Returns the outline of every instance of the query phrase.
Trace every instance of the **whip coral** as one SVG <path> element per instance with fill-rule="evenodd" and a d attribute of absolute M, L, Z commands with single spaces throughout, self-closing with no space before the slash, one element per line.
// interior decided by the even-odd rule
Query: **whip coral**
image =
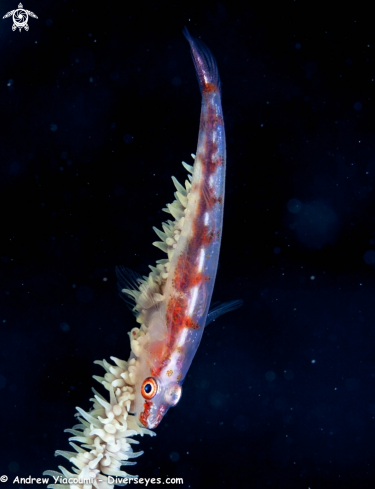
<path fill-rule="evenodd" d="M 49 487 L 53 489 L 107 489 L 113 487 L 111 476 L 127 478 L 132 477 L 121 469 L 121 465 L 134 465 L 129 459 L 139 456 L 143 452 L 133 452 L 131 445 L 137 442 L 130 438 L 135 435 L 155 434 L 147 428 L 153 429 L 159 424 L 170 407 L 176 406 L 181 397 L 182 385 L 201 340 L 205 326 L 221 315 L 239 307 L 243 301 L 231 301 L 209 310 L 218 264 L 222 230 L 226 161 L 226 149 L 219 77 L 215 60 L 208 48 L 200 41 L 192 38 L 185 27 L 184 34 L 189 43 L 202 95 L 202 109 L 197 151 L 193 166 L 182 163 L 189 174 L 184 186 L 172 177 L 176 189 L 175 200 L 163 210 L 172 217 L 162 224 L 163 231 L 153 228 L 160 240 L 153 244 L 168 256 L 157 261 L 148 276 L 141 276 L 123 267 L 116 267 L 120 296 L 130 305 L 140 327 L 130 331 L 131 356 L 127 363 L 111 356 L 115 366 L 104 361 L 98 362 L 106 371 L 105 377 L 94 377 L 111 393 L 109 402 L 94 390 L 93 408 L 88 413 L 77 407 L 79 423 L 69 431 L 73 436 L 69 439 L 76 452 L 56 451 L 74 465 L 72 473 L 60 466 L 61 473 L 50 471 L 44 473 L 57 479 Z"/>
<path fill-rule="evenodd" d="M 106 360 L 93 362 L 102 366 L 106 372 L 104 377 L 93 377 L 109 391 L 110 397 L 109 402 L 94 389 L 93 407 L 88 413 L 78 407 L 76 415 L 80 423 L 65 431 L 74 435 L 68 439 L 75 452 L 59 450 L 55 451 L 56 456 L 61 455 L 73 463 L 72 472 L 59 465 L 60 472 L 49 470 L 43 473 L 54 478 L 55 483 L 48 485 L 52 489 L 106 489 L 113 488 L 114 484 L 108 481 L 108 476 L 127 478 L 136 478 L 121 469 L 121 466 L 136 464 L 128 460 L 139 456 L 144 452 L 133 452 L 131 445 L 140 443 L 130 437 L 145 434 L 155 436 L 154 432 L 137 423 L 137 416 L 133 415 L 137 393 L 136 388 L 141 376 L 141 360 L 145 355 L 152 336 L 145 322 L 151 308 L 163 299 L 162 292 L 167 278 L 171 260 L 183 225 L 185 207 L 181 202 L 189 193 L 191 186 L 191 178 L 189 174 L 184 187 L 172 176 L 177 191 L 175 195 L 176 199 L 164 209 L 175 218 L 162 224 L 164 232 L 154 228 L 158 236 L 163 240 L 152 244 L 167 253 L 168 259 L 157 260 L 156 267 L 150 266 L 151 271 L 148 276 L 141 276 L 123 267 L 116 267 L 120 295 L 131 308 L 140 327 L 135 327 L 129 332 L 131 351 L 129 362 L 111 357 L 115 365 L 109 364 Z M 183 162 L 183 166 L 191 175 L 193 167 Z M 225 312 L 231 308 L 225 305 L 221 309 Z"/>
<path fill-rule="evenodd" d="M 44 475 L 52 476 L 56 483 L 50 484 L 47 488 L 56 489 L 108 489 L 113 488 L 114 484 L 109 482 L 107 476 L 130 478 L 135 478 L 120 468 L 124 465 L 133 465 L 136 464 L 128 460 L 140 456 L 143 452 L 134 452 L 131 445 L 140 443 L 130 437 L 147 434 L 154 437 L 155 433 L 143 427 L 138 426 L 134 415 L 129 414 L 131 403 L 134 399 L 134 382 L 133 378 L 136 359 L 132 359 L 127 362 L 111 357 L 115 365 L 109 364 L 106 360 L 93 362 L 102 366 L 106 371 L 104 377 L 93 376 L 99 382 L 109 391 L 110 397 L 109 402 L 94 389 L 93 407 L 88 413 L 78 407 L 76 416 L 80 422 L 71 429 L 64 430 L 74 435 L 68 439 L 75 452 L 59 450 L 55 451 L 56 456 L 61 455 L 73 463 L 72 472 L 59 465 L 60 472 L 49 470 L 44 472 Z"/>

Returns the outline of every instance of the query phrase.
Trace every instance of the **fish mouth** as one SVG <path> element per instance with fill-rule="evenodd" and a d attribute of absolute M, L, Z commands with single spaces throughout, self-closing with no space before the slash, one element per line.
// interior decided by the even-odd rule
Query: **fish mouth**
<path fill-rule="evenodd" d="M 167 410 L 167 406 L 163 405 L 163 404 L 159 406 L 157 410 L 152 409 L 152 403 L 146 402 L 144 406 L 144 411 L 140 412 L 139 419 L 140 423 L 145 427 L 149 429 L 153 429 L 157 427 L 160 423 L 163 417 Z"/>
<path fill-rule="evenodd" d="M 141 412 L 139 419 L 140 423 L 145 427 L 149 429 L 153 429 L 157 427 L 159 424 L 161 420 L 161 417 L 156 417 L 153 419 L 149 419 L 149 418 L 145 412 Z"/>

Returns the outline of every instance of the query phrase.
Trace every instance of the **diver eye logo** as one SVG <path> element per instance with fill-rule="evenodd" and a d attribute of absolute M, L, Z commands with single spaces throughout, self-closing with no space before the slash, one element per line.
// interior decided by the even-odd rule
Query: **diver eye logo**
<path fill-rule="evenodd" d="M 33 12 L 24 9 L 22 3 L 19 3 L 18 8 L 9 12 L 3 16 L 3 19 L 13 16 L 13 21 L 12 30 L 14 31 L 18 28 L 20 32 L 23 27 L 27 31 L 29 30 L 28 21 L 29 16 L 38 19 L 38 18 Z"/>

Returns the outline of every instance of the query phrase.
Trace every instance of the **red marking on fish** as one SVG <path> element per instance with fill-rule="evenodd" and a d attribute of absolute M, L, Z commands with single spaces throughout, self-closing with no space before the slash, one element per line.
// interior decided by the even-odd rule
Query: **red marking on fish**
<path fill-rule="evenodd" d="M 141 412 L 139 418 L 142 424 L 146 427 L 148 427 L 148 417 L 149 417 L 152 405 L 153 404 L 152 401 L 146 400 L 145 399 L 144 405 L 143 412 Z"/>

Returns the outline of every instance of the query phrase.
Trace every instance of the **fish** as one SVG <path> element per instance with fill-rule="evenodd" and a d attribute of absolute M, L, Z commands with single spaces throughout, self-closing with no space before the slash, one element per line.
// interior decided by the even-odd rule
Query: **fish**
<path fill-rule="evenodd" d="M 162 230 L 154 229 L 160 240 L 152 244 L 167 254 L 166 258 L 157 261 L 148 276 L 142 276 L 124 267 L 116 267 L 119 292 L 132 309 L 140 326 L 132 329 L 130 333 L 131 351 L 127 381 L 135 386 L 135 397 L 129 410 L 136 415 L 139 425 L 151 429 L 157 427 L 170 407 L 175 406 L 181 398 L 182 386 L 201 340 L 205 326 L 221 315 L 240 306 L 242 301 L 232 301 L 215 305 L 210 313 L 209 308 L 217 271 L 222 234 L 226 167 L 226 144 L 219 75 L 216 61 L 208 47 L 201 41 L 192 37 L 185 26 L 183 33 L 189 43 L 202 98 L 198 143 L 193 165 L 182 164 L 189 174 L 184 186 L 172 177 L 176 189 L 174 201 L 163 210 L 172 217 L 162 224 Z"/>

